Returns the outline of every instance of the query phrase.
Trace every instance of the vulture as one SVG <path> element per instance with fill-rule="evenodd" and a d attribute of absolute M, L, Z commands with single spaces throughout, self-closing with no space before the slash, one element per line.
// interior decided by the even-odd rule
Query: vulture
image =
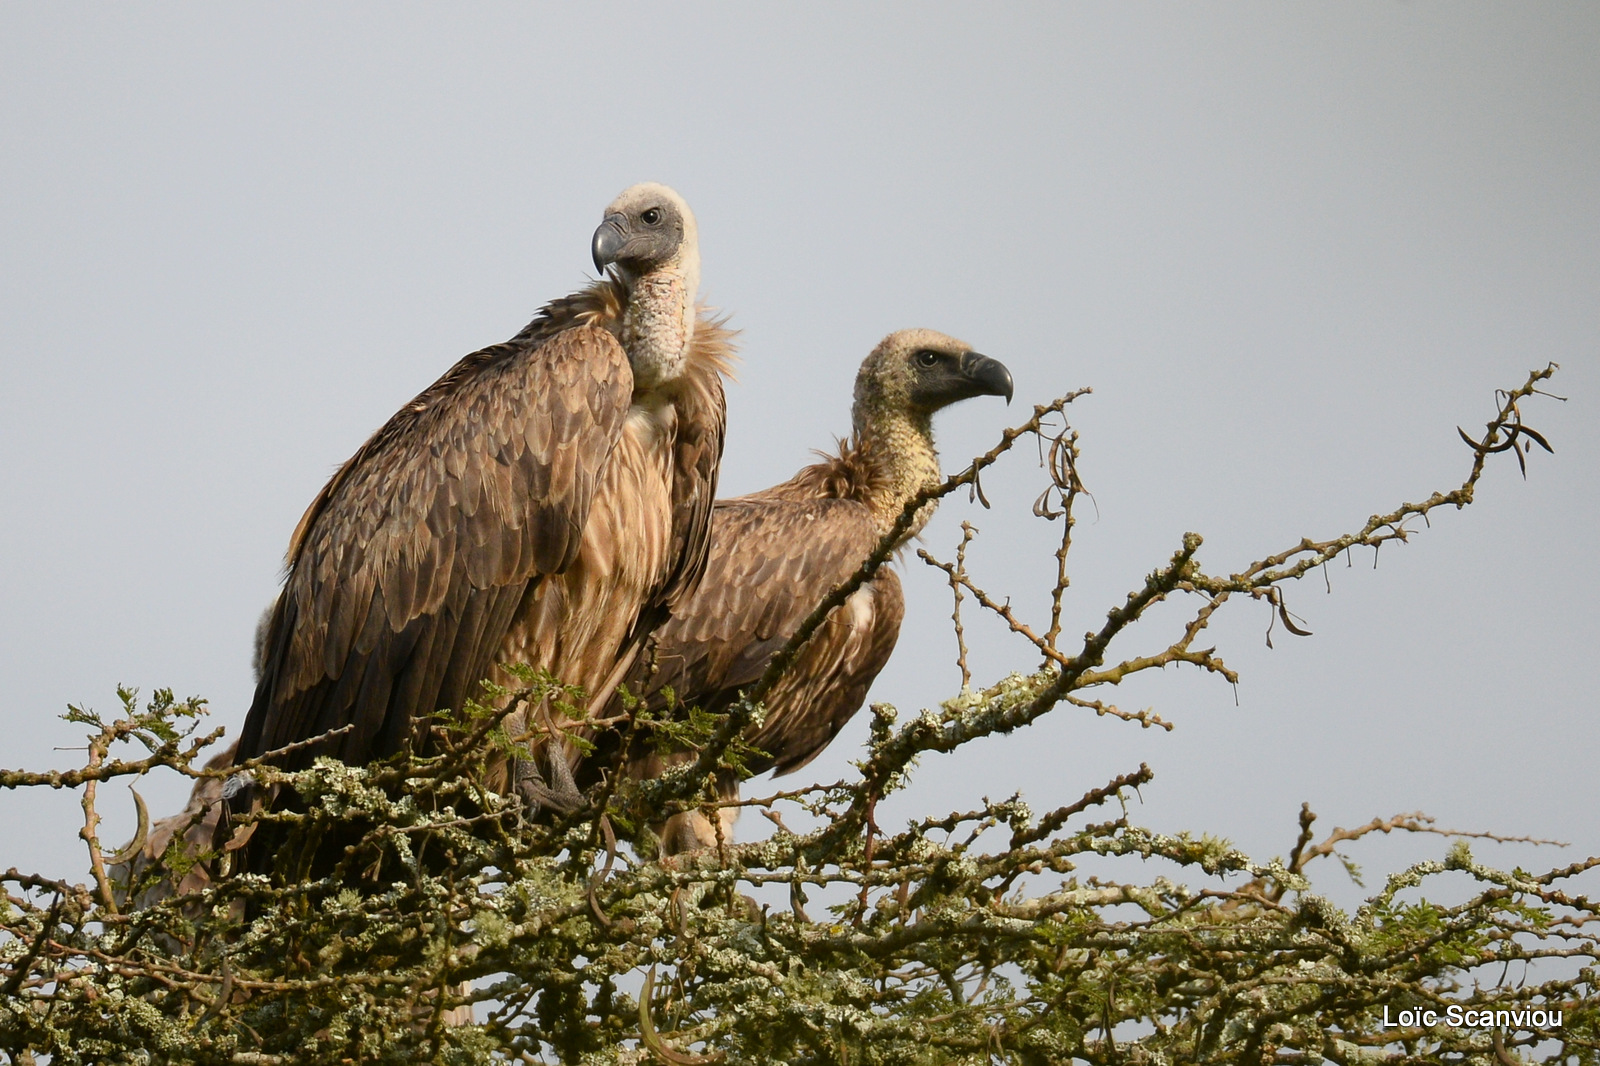
<path fill-rule="evenodd" d="M 599 280 L 546 306 L 512 339 L 466 356 L 374 433 L 322 488 L 294 530 L 286 556 L 286 577 L 263 637 L 260 678 L 240 737 L 237 760 L 266 756 L 285 768 L 304 767 L 321 754 L 359 765 L 426 742 L 428 717 L 441 708 L 460 709 L 485 679 L 514 684 L 501 664 L 525 664 L 599 696 L 617 681 L 650 630 L 696 587 L 705 568 L 725 417 L 723 383 L 732 359 L 731 333 L 695 304 L 700 272 L 696 222 L 685 200 L 662 184 L 631 186 L 609 205 L 591 243 Z M 534 800 L 550 799 L 547 778 L 570 781 L 566 751 L 545 751 L 555 774 L 518 766 Z M 509 763 L 492 770 L 487 786 L 501 792 L 514 783 Z M 547 736 L 532 719 L 520 724 L 529 734 Z M 230 800 L 237 811 L 250 788 Z M 261 855 L 241 868 L 261 868 Z"/>
<path fill-rule="evenodd" d="M 823 599 L 858 569 L 916 494 L 939 483 L 942 477 L 930 424 L 935 411 L 980 394 L 1012 397 L 1013 383 L 1007 367 L 951 337 L 924 328 L 890 333 L 864 361 L 856 377 L 851 436 L 832 454 L 767 490 L 715 503 L 709 559 L 703 581 L 652 634 L 654 652 L 637 658 L 623 684 L 651 710 L 662 711 L 670 688 L 679 705 L 721 712 L 762 675 L 769 662 Z M 790 670 L 765 697 L 766 720 L 744 737 L 759 753 L 746 762 L 749 772 L 785 774 L 803 767 L 822 751 L 863 703 L 869 687 L 894 650 L 904 609 L 900 580 L 891 568 L 885 567 L 831 613 Z M 717 828 L 693 812 L 672 818 L 661 831 L 661 851 L 670 854 L 715 844 Z M 658 754 L 647 737 L 638 737 L 623 758 L 627 775 L 644 780 L 692 754 Z M 591 779 L 618 754 L 620 733 L 601 736 L 601 757 L 588 762 L 582 776 Z M 920 510 L 901 542 L 919 533 L 934 509 L 932 502 Z M 739 783 L 731 773 L 718 782 L 723 799 L 737 799 Z M 607 718 L 628 717 L 620 691 L 607 709 Z M 723 807 L 724 831 L 731 828 L 733 808 Z"/>

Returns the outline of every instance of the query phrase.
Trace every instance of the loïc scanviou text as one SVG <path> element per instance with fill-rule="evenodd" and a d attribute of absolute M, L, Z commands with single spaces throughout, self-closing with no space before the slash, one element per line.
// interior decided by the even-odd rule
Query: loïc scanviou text
<path fill-rule="evenodd" d="M 1563 1024 L 1561 1010 L 1533 1009 L 1482 1009 L 1451 1005 L 1442 1012 L 1434 1009 L 1416 1009 L 1400 1010 L 1392 1019 L 1388 1006 L 1383 1007 L 1382 1028 L 1445 1025 L 1458 1028 L 1505 1028 L 1515 1030 L 1533 1030 L 1560 1029 Z"/>

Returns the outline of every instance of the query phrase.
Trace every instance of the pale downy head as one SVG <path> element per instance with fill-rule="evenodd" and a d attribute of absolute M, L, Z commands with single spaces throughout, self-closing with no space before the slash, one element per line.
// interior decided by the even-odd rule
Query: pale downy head
<path fill-rule="evenodd" d="M 691 295 L 698 286 L 698 235 L 694 215 L 682 197 L 672 189 L 659 183 L 648 182 L 630 186 L 605 208 L 604 219 L 593 235 L 592 254 L 596 269 L 603 273 L 609 268 L 614 269 L 625 282 L 632 282 L 647 274 L 665 270 L 684 278 Z"/>
<path fill-rule="evenodd" d="M 676 380 L 683 374 L 696 326 L 696 295 L 699 283 L 698 235 L 695 219 L 686 202 L 672 189 L 656 183 L 643 183 L 627 189 L 610 204 L 591 244 L 596 268 L 619 279 L 627 291 L 620 338 L 631 362 L 636 390 L 648 391 Z"/>
<path fill-rule="evenodd" d="M 998 361 L 973 351 L 970 344 L 930 329 L 908 329 L 889 334 L 863 362 L 856 378 L 853 421 L 858 436 L 888 415 L 902 415 L 926 426 L 933 412 L 958 401 L 982 395 L 1004 396 L 1009 404 L 1013 393 L 1012 377 L 1006 367 Z"/>
<path fill-rule="evenodd" d="M 857 376 L 852 414 L 853 428 L 852 448 L 867 474 L 868 489 L 863 498 L 881 532 L 889 532 L 910 499 L 938 484 L 941 474 L 931 428 L 933 412 L 962 400 L 981 395 L 1004 396 L 1009 402 L 1013 389 L 1010 373 L 1000 362 L 975 352 L 964 342 L 930 329 L 911 329 L 889 334 L 863 362 Z M 917 535 L 937 504 L 931 500 L 920 509 L 904 535 Z"/>

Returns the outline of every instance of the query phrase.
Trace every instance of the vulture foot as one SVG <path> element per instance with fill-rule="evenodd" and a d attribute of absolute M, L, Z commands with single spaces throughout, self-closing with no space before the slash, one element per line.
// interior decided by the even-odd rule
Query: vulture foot
<path fill-rule="evenodd" d="M 534 759 L 518 760 L 516 771 L 516 790 L 531 814 L 548 809 L 560 815 L 570 814 L 580 808 L 587 800 L 578 788 L 566 759 L 559 754 L 546 752 L 545 759 L 549 768 L 548 775 L 542 773 Z"/>

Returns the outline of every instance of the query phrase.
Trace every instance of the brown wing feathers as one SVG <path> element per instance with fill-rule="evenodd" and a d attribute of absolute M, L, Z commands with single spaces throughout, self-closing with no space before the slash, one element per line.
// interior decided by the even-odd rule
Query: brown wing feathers
<path fill-rule="evenodd" d="M 702 317 L 695 331 L 690 358 L 692 370 L 678 398 L 680 425 L 675 445 L 676 476 L 673 483 L 673 540 L 670 553 L 676 561 L 663 594 L 663 602 L 670 606 L 698 585 L 706 567 L 711 541 L 712 517 L 725 432 L 725 399 L 722 378 L 731 375 L 733 331 L 726 328 L 725 320 Z"/>
<path fill-rule="evenodd" d="M 572 564 L 599 475 L 627 413 L 631 386 L 626 357 L 612 334 L 594 325 L 580 325 L 470 355 L 381 429 L 331 481 L 297 531 L 283 601 L 269 637 L 269 660 L 242 741 L 245 757 L 351 723 L 355 728 L 329 751 L 355 763 L 393 751 L 405 740 L 415 714 L 459 705 L 488 671 L 530 582 Z"/>
<path fill-rule="evenodd" d="M 876 544 L 878 535 L 865 508 L 853 500 L 784 498 L 784 485 L 775 490 L 716 503 L 707 573 L 698 590 L 656 631 L 653 661 L 639 663 L 630 677 L 629 689 L 652 704 L 663 704 L 667 687 L 682 701 L 719 712 L 762 674 L 771 658 L 823 598 L 850 575 Z M 751 760 L 752 772 L 793 770 L 813 758 L 859 707 L 866 690 L 893 650 L 903 612 L 898 578 L 887 568 L 833 614 L 768 700 L 769 720 L 754 743 L 769 755 Z"/>

